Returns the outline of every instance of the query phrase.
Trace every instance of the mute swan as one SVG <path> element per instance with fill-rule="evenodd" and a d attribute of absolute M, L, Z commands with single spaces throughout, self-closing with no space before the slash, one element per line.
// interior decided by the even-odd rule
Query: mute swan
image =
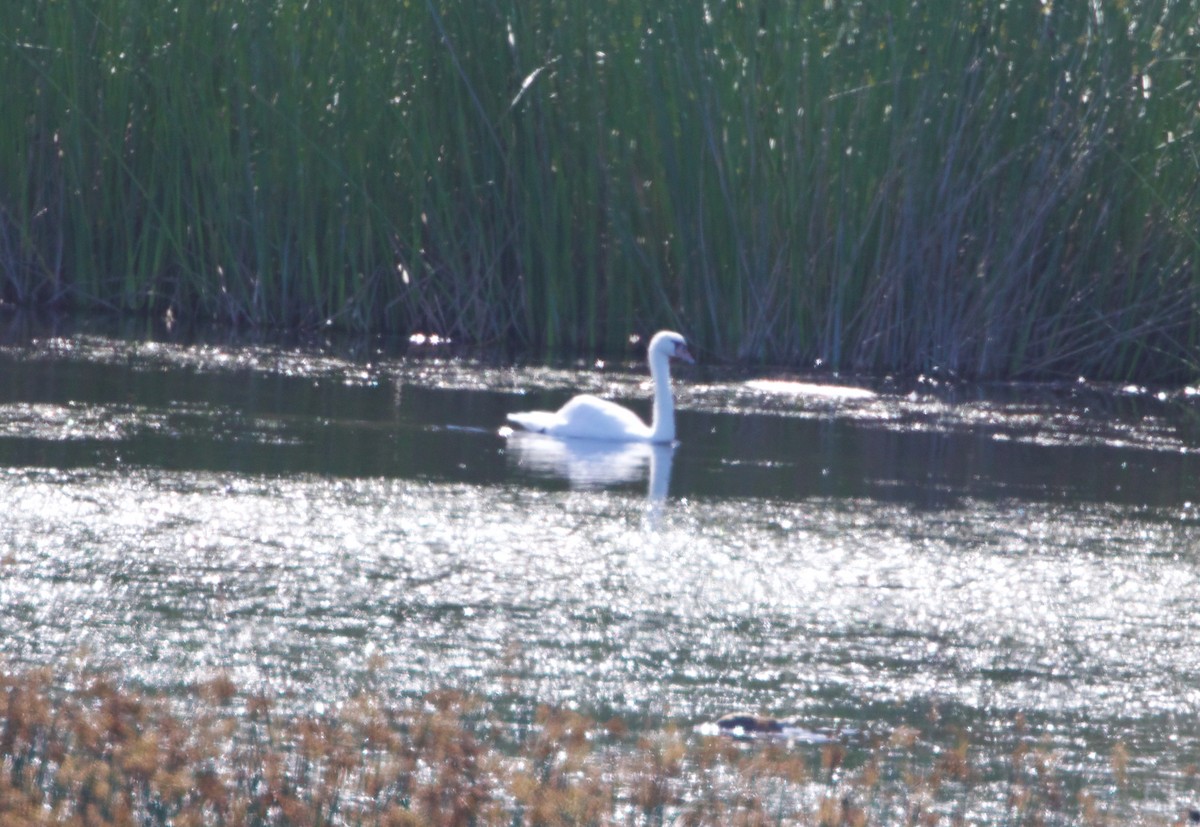
<path fill-rule="evenodd" d="M 647 426 L 636 414 L 621 405 L 588 394 L 575 396 L 556 412 L 542 411 L 508 413 L 507 419 L 527 430 L 558 437 L 661 443 L 673 442 L 675 435 L 674 408 L 669 375 L 669 360 L 673 358 L 694 363 L 683 336 L 671 331 L 661 331 L 652 338 L 648 350 L 647 359 L 654 384 L 654 400 L 651 424 Z"/>

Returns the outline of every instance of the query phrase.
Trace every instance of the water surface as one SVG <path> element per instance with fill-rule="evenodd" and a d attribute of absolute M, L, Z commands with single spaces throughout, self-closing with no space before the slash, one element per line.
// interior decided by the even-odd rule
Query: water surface
<path fill-rule="evenodd" d="M 638 363 L 502 364 L 425 349 L 175 342 L 76 334 L 18 339 L 0 351 L 0 658 L 12 665 L 66 663 L 78 657 L 118 666 L 136 681 L 171 691 L 226 669 L 240 687 L 284 693 L 301 709 L 336 703 L 365 684 L 400 695 L 453 686 L 480 693 L 516 717 L 544 701 L 653 728 L 668 720 L 691 725 L 740 709 L 872 732 L 907 723 L 935 738 L 966 730 L 974 743 L 1001 750 L 1030 732 L 1084 779 L 1107 779 L 1115 743 L 1127 745 L 1134 777 L 1167 813 L 1190 788 L 1186 767 L 1199 761 L 1197 555 L 1200 527 L 1198 402 L 1193 391 L 1090 386 L 953 388 L 931 382 L 881 383 L 870 398 L 830 397 L 793 384 L 760 385 L 703 365 L 678 371 L 678 444 L 672 448 L 578 446 L 501 432 L 506 411 L 556 406 L 580 389 L 621 399 L 648 414 L 648 384 Z"/>

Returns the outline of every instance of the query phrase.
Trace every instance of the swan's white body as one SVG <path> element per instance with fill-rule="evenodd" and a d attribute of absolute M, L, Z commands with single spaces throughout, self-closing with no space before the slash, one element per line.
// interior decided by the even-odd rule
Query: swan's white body
<path fill-rule="evenodd" d="M 670 443 L 675 437 L 674 406 L 669 374 L 669 360 L 676 358 L 690 363 L 694 361 L 687 349 L 686 342 L 680 334 L 670 331 L 661 331 L 652 338 L 648 350 L 647 358 L 654 387 L 654 400 L 651 424 L 647 425 L 632 411 L 618 404 L 587 394 L 574 397 L 557 411 L 538 411 L 511 413 L 507 415 L 508 420 L 527 430 L 563 438 Z"/>

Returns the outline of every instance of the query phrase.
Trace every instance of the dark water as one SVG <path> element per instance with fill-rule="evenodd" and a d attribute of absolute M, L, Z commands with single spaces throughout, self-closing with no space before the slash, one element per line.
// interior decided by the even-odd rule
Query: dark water
<path fill-rule="evenodd" d="M 18 340 L 0 351 L 0 661 L 61 664 L 81 655 L 167 691 L 227 669 L 239 686 L 289 693 L 301 708 L 333 704 L 365 683 L 402 695 L 451 685 L 480 693 L 513 714 L 545 701 L 653 727 L 666 719 L 694 725 L 738 708 L 873 731 L 908 723 L 935 739 L 963 729 L 981 750 L 1006 751 L 1024 731 L 1058 750 L 1063 765 L 1086 781 L 1106 782 L 1115 744 L 1126 746 L 1135 783 L 1166 814 L 1192 793 L 1187 766 L 1200 762 L 1199 405 L 1193 392 L 1072 386 L 956 389 L 921 381 L 867 398 L 829 396 L 799 385 L 757 385 L 703 366 L 678 372 L 678 445 L 671 449 L 580 447 L 500 433 L 506 411 L 555 406 L 580 389 L 615 397 L 648 414 L 643 371 L 637 364 L 510 365 L 421 350 L 164 342 L 73 334 Z"/>

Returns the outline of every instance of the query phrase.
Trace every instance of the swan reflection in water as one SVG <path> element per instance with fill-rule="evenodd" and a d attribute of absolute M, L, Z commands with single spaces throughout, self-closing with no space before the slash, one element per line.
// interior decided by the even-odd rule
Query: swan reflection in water
<path fill-rule="evenodd" d="M 519 468 L 538 475 L 565 479 L 575 489 L 601 488 L 633 482 L 648 475 L 647 498 L 653 502 L 665 500 L 669 489 L 674 443 L 623 442 L 583 439 L 562 439 L 542 434 L 515 430 L 506 433 L 508 454 Z"/>

